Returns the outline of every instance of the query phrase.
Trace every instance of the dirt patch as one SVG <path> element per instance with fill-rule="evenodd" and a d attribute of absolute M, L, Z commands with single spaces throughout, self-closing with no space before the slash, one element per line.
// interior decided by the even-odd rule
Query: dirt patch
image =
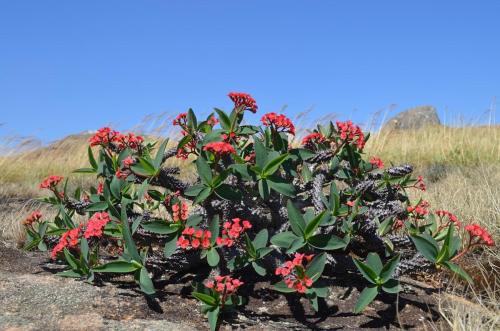
<path fill-rule="evenodd" d="M 197 330 L 207 329 L 206 319 L 201 315 L 199 304 L 189 296 L 193 275 L 186 275 L 181 278 L 161 281 L 156 284 L 159 290 L 155 298 L 145 298 L 136 288 L 135 284 L 126 277 L 105 281 L 101 287 L 75 280 L 62 278 L 52 274 L 62 266 L 50 264 L 45 253 L 23 253 L 10 243 L 0 242 L 0 329 L 25 330 Z M 398 329 L 423 329 L 424 325 L 439 318 L 435 305 L 433 289 L 412 281 L 404 282 L 405 292 L 396 297 L 382 294 L 363 314 L 355 315 L 352 311 L 360 291 L 364 285 L 363 280 L 354 275 L 339 274 L 327 281 L 331 289 L 329 297 L 322 303 L 321 314 L 314 314 L 306 300 L 290 295 L 283 295 L 271 290 L 268 283 L 259 282 L 242 290 L 249 294 L 247 305 L 236 312 L 225 316 L 225 323 L 220 330 L 242 329 L 249 330 L 291 330 Z"/>

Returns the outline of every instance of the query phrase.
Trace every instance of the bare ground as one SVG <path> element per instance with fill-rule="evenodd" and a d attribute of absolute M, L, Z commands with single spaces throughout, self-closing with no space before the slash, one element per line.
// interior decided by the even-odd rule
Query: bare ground
<path fill-rule="evenodd" d="M 50 263 L 45 252 L 26 253 L 18 249 L 11 242 L 0 242 L 0 330 L 195 330 L 206 330 L 208 326 L 197 302 L 189 296 L 191 282 L 194 276 L 186 275 L 179 279 L 160 281 L 156 285 L 159 290 L 155 298 L 147 298 L 137 291 L 135 284 L 126 278 L 112 279 L 97 287 L 77 280 L 62 278 L 53 274 L 62 267 Z M 431 320 L 436 321 L 439 317 L 435 302 L 435 290 L 424 284 L 410 280 L 404 282 L 405 292 L 398 297 L 381 296 L 361 315 L 351 313 L 363 284 L 362 280 L 356 277 L 345 277 L 341 280 L 336 278 L 330 281 L 341 286 L 331 285 L 331 294 L 323 304 L 322 314 L 314 314 L 305 300 L 299 300 L 294 296 L 283 295 L 270 290 L 268 283 L 258 282 L 254 288 L 243 289 L 250 294 L 247 306 L 226 317 L 221 330 L 332 330 L 359 329 L 382 330 L 403 328 L 421 330 L 426 328 Z"/>

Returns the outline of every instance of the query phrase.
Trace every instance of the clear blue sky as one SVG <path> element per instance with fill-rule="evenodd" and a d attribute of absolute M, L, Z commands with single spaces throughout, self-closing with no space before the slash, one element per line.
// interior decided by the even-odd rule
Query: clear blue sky
<path fill-rule="evenodd" d="M 441 113 L 477 116 L 487 109 L 495 96 L 500 97 L 500 1 L 421 1 L 290 1 L 46 1 L 0 0 L 0 124 L 0 134 L 36 135 L 47 142 L 75 132 L 94 129 L 111 122 L 121 129 L 131 127 L 147 114 L 167 111 L 177 113 L 191 107 L 206 114 L 214 105 L 228 109 L 231 103 L 225 95 L 230 91 L 251 92 L 259 104 L 260 112 L 277 111 L 286 103 L 286 113 L 292 115 L 314 106 L 313 117 L 333 111 L 362 124 L 374 112 L 394 103 L 397 110 L 423 104 L 434 104 Z"/>

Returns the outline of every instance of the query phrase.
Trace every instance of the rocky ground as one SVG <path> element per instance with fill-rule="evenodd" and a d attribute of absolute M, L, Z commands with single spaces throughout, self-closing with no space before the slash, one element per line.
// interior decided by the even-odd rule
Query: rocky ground
<path fill-rule="evenodd" d="M 0 242 L 0 330 L 207 330 L 207 324 L 196 301 L 189 296 L 191 276 L 187 275 L 174 281 L 165 281 L 156 285 L 160 290 L 155 298 L 145 298 L 128 279 L 114 279 L 97 286 L 75 280 L 58 277 L 53 273 L 61 267 L 51 264 L 45 253 L 27 253 L 17 249 L 13 243 Z M 436 312 L 434 290 L 423 284 L 408 280 L 405 284 L 406 291 L 394 302 L 394 297 L 380 297 L 361 315 L 353 315 L 352 311 L 363 282 L 357 278 L 347 277 L 342 280 L 343 287 L 332 285 L 330 296 L 322 308 L 323 314 L 314 315 L 307 302 L 269 290 L 265 283 L 257 283 L 246 306 L 238 312 L 226 317 L 221 330 L 291 330 L 396 329 L 400 328 L 421 330 L 440 315 Z"/>

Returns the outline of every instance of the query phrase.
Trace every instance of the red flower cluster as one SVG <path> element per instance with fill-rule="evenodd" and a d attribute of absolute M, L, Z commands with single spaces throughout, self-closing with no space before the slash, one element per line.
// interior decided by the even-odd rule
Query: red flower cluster
<path fill-rule="evenodd" d="M 235 218 L 230 222 L 224 222 L 223 227 L 222 233 L 222 237 L 217 237 L 216 242 L 218 246 L 226 246 L 230 247 L 234 245 L 235 240 L 239 238 L 244 231 L 252 227 L 251 223 L 247 220 L 243 220 L 242 222 L 240 218 Z"/>
<path fill-rule="evenodd" d="M 123 167 L 126 168 L 130 168 L 130 166 L 134 165 L 136 162 L 136 160 L 130 156 L 127 156 L 122 162 Z"/>
<path fill-rule="evenodd" d="M 203 150 L 212 152 L 213 153 L 217 155 L 222 155 L 235 154 L 236 152 L 234 148 L 231 144 L 224 142 L 211 142 L 209 143 L 203 147 Z"/>
<path fill-rule="evenodd" d="M 234 141 L 238 141 L 239 139 L 235 132 L 231 132 L 228 134 L 221 134 L 221 139 L 222 137 L 223 141 L 228 142 L 232 140 Z"/>
<path fill-rule="evenodd" d="M 277 114 L 273 112 L 265 114 L 263 117 L 262 115 L 261 121 L 264 126 L 270 126 L 279 132 L 285 132 L 290 134 L 295 135 L 295 129 L 294 125 L 291 120 L 282 114 Z"/>
<path fill-rule="evenodd" d="M 49 176 L 39 184 L 39 188 L 42 189 L 52 189 L 56 187 L 63 179 L 63 177 L 59 176 Z"/>
<path fill-rule="evenodd" d="M 125 180 L 130 175 L 126 172 L 122 171 L 119 169 L 115 172 L 115 175 L 117 178 Z"/>
<path fill-rule="evenodd" d="M 245 162 L 254 163 L 255 163 L 256 158 L 256 154 L 255 152 L 251 152 L 251 153 L 245 156 L 244 159 Z"/>
<path fill-rule="evenodd" d="M 284 281 L 288 288 L 292 288 L 301 293 L 305 293 L 307 289 L 311 287 L 314 281 L 305 274 L 306 268 L 307 267 L 303 264 L 305 259 L 306 263 L 311 261 L 314 255 L 307 255 L 299 253 L 295 253 L 293 261 L 287 261 L 280 267 L 276 268 L 275 273 L 276 275 L 280 275 L 284 277 Z"/>
<path fill-rule="evenodd" d="M 238 279 L 231 278 L 230 276 L 216 276 L 213 280 L 209 280 L 205 282 L 205 286 L 224 296 L 221 301 L 225 303 L 225 298 L 233 294 L 237 291 L 239 287 L 245 284 Z"/>
<path fill-rule="evenodd" d="M 81 224 L 76 228 L 72 229 L 62 234 L 62 235 L 58 243 L 53 249 L 51 255 L 52 259 L 56 258 L 58 254 L 64 250 L 64 248 L 71 248 L 75 247 L 79 244 L 79 240 L 80 236 L 83 226 L 83 224 Z"/>
<path fill-rule="evenodd" d="M 422 191 L 426 191 L 426 186 L 423 180 L 423 178 L 422 176 L 418 176 L 417 181 L 414 185 L 413 187 L 414 187 L 421 190 Z"/>
<path fill-rule="evenodd" d="M 173 120 L 172 124 L 175 126 L 187 127 L 187 113 L 181 113 Z"/>
<path fill-rule="evenodd" d="M 104 189 L 104 184 L 103 182 L 99 182 L 97 188 L 97 194 L 101 195 L 102 193 L 103 195 Z"/>
<path fill-rule="evenodd" d="M 42 216 L 41 212 L 38 210 L 34 211 L 26 218 L 26 219 L 22 221 L 22 225 L 26 226 L 30 226 L 34 223 L 40 220 Z"/>
<path fill-rule="evenodd" d="M 356 138 L 356 145 L 358 149 L 362 150 L 365 145 L 365 138 L 363 133 L 360 127 L 355 125 L 350 121 L 342 122 L 338 121 L 336 122 L 341 139 L 347 142 L 353 142 Z"/>
<path fill-rule="evenodd" d="M 219 120 L 213 115 L 207 120 L 207 124 L 213 127 L 214 126 L 219 123 Z"/>
<path fill-rule="evenodd" d="M 254 113 L 256 113 L 258 108 L 258 107 L 255 100 L 250 94 L 238 92 L 232 92 L 228 94 L 229 98 L 234 102 L 234 107 L 237 108 L 244 107 L 245 110 L 249 110 Z"/>
<path fill-rule="evenodd" d="M 375 167 L 380 168 L 378 169 L 382 169 L 384 168 L 384 164 L 382 160 L 379 157 L 373 156 L 370 160 L 369 162 Z"/>
<path fill-rule="evenodd" d="M 440 218 L 447 217 L 449 221 L 450 222 L 454 223 L 457 227 L 460 227 L 461 226 L 461 222 L 458 220 L 457 216 L 448 211 L 444 210 L 436 210 L 435 212 Z"/>
<path fill-rule="evenodd" d="M 322 143 L 327 139 L 319 132 L 314 132 L 306 136 L 302 139 L 302 145 L 308 147 L 312 147 L 313 145 L 313 143 L 318 143 L 316 144 Z"/>
<path fill-rule="evenodd" d="M 96 134 L 89 139 L 90 146 L 96 146 L 98 145 L 107 146 L 111 144 L 115 144 L 115 146 L 118 150 L 122 150 L 128 147 L 136 149 L 144 142 L 144 138 L 141 136 L 137 136 L 133 133 L 123 134 L 108 127 L 105 127 L 98 130 Z"/>
<path fill-rule="evenodd" d="M 194 153 L 196 149 L 196 140 L 191 140 L 181 148 L 177 150 L 176 158 L 177 156 L 177 158 L 186 160 L 188 158 L 189 154 Z"/>
<path fill-rule="evenodd" d="M 174 222 L 178 222 L 179 220 L 186 221 L 188 217 L 188 208 L 189 208 L 187 204 L 183 202 L 181 204 L 180 202 L 175 204 L 172 207 L 172 215 Z"/>
<path fill-rule="evenodd" d="M 203 230 L 199 229 L 197 230 L 192 227 L 188 227 L 183 230 L 182 235 L 178 238 L 177 245 L 182 248 L 185 249 L 191 248 L 196 249 L 200 247 L 200 246 L 204 249 L 210 248 L 211 242 L 210 244 L 211 232 L 207 230 Z"/>
<path fill-rule="evenodd" d="M 108 213 L 106 212 L 98 212 L 93 215 L 89 220 L 86 226 L 86 229 L 84 233 L 84 236 L 87 240 L 91 237 L 98 237 L 102 236 L 104 227 L 106 226 L 106 224 L 110 222 L 110 218 Z"/>
<path fill-rule="evenodd" d="M 471 241 L 476 238 L 479 240 L 476 240 L 475 244 L 483 244 L 489 246 L 494 246 L 495 244 L 492 238 L 492 237 L 487 231 L 477 224 L 471 224 L 464 227 L 467 232 L 469 232 Z"/>
<path fill-rule="evenodd" d="M 414 206 L 410 206 L 406 208 L 409 213 L 413 213 L 415 216 L 420 217 L 427 215 L 429 212 L 428 207 L 431 205 L 427 202 L 429 201 L 421 200 L 418 205 Z"/>

